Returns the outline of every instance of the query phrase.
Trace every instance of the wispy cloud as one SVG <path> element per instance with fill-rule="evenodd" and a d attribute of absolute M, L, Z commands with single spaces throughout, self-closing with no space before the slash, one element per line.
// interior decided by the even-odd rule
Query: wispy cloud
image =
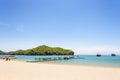
<path fill-rule="evenodd" d="M 12 28 L 12 30 L 19 32 L 24 32 L 24 25 L 20 24 L 21 25 L 16 24 L 13 24 L 13 25 L 1 22 L 0 23 L 0 29 L 1 27 L 4 28 Z"/>
<path fill-rule="evenodd" d="M 10 27 L 10 24 L 5 23 L 1 22 L 0 23 L 0 27 Z"/>

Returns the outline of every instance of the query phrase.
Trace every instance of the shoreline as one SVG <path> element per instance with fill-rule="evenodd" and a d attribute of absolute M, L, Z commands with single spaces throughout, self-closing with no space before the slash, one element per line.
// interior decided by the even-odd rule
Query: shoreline
<path fill-rule="evenodd" d="M 82 66 L 90 66 L 101 67 L 105 67 L 110 68 L 108 67 L 115 68 L 120 68 L 120 64 L 117 62 L 120 62 L 120 61 L 116 60 L 120 57 L 110 57 L 109 59 L 108 55 L 106 59 L 106 57 L 101 58 L 103 57 L 101 57 L 100 62 L 98 62 L 99 58 L 92 56 L 92 57 L 95 57 L 93 59 L 96 58 L 95 61 L 92 61 L 92 58 L 90 56 L 90 60 L 88 56 L 88 61 L 86 58 L 85 60 L 81 60 L 81 63 L 78 59 L 78 62 L 74 62 L 74 59 L 73 61 L 69 61 L 65 60 L 67 61 L 60 60 L 62 61 L 59 60 L 55 61 L 49 60 L 51 61 L 46 61 L 36 62 L 32 59 L 33 58 L 37 57 L 39 56 L 34 56 L 36 57 L 33 56 L 29 56 L 31 57 L 32 57 L 31 59 L 30 57 L 30 60 L 28 56 L 24 56 L 24 54 L 21 59 L 19 56 L 15 55 L 15 57 L 19 57 L 19 59 L 15 59 L 15 60 L 28 62 L 35 63 L 43 63 L 47 64 L 45 63 L 50 64 L 64 65 L 69 65 Z M 87 58 L 87 56 L 80 56 L 84 58 L 86 57 Z M 112 63 L 110 62 L 113 58 L 113 62 Z M 106 60 L 107 59 L 107 61 L 104 61 L 104 58 Z M 23 59 L 27 57 L 28 59 Z M 51 57 L 50 55 L 49 57 Z"/>
<path fill-rule="evenodd" d="M 120 70 L 120 67 L 118 67 L 112 66 L 114 67 L 110 66 L 104 66 L 100 65 L 102 66 L 96 65 L 90 65 L 78 64 L 67 64 L 55 63 L 43 62 L 35 62 L 41 64 L 41 63 L 46 64 L 50 64 L 55 65 L 53 64 L 57 65 L 61 65 L 72 66 L 80 66 L 87 67 L 85 66 L 90 67 L 94 67 L 107 68 L 119 68 Z M 33 61 L 33 63 L 34 63 L 34 62 Z"/>
<path fill-rule="evenodd" d="M 100 65 L 102 66 L 96 65 L 89 65 L 77 64 L 68 64 L 56 63 L 44 62 L 29 62 L 21 60 L 18 60 L 14 59 L 16 60 L 12 60 L 10 61 L 21 62 L 29 63 L 40 64 L 46 64 L 55 65 L 59 65 L 72 66 L 77 66 L 88 67 L 92 67 L 105 68 L 116 68 L 120 69 L 120 67 L 118 67 L 112 66 L 114 67 L 110 66 L 104 66 Z M 5 61 L 4 59 L 3 61 Z M 0 60 L 1 60 L 1 59 L 0 58 Z"/>
<path fill-rule="evenodd" d="M 42 62 L 30 62 L 19 60 L 9 60 L 11 61 L 0 60 L 0 63 L 2 61 L 3 62 L 7 62 L 5 63 L 10 62 L 14 62 L 18 63 L 16 62 L 25 63 L 30 64 L 28 63 L 33 64 L 38 64 L 43 65 L 41 64 L 46 65 L 52 65 L 63 66 L 67 66 L 70 67 L 68 66 L 79 67 L 90 67 L 101 68 L 105 68 L 116 69 L 120 69 L 120 67 L 115 67 L 103 66 L 89 65 L 81 65 L 67 64 L 62 64 L 56 63 Z"/>

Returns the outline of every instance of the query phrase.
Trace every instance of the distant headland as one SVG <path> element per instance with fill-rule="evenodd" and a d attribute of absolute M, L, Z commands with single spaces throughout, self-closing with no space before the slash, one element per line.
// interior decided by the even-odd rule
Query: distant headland
<path fill-rule="evenodd" d="M 58 47 L 51 47 L 44 45 L 42 45 L 31 49 L 23 50 L 12 51 L 5 53 L 7 52 L 0 51 L 0 54 L 4 54 L 17 55 L 74 55 L 74 51 L 66 49 L 65 49 Z"/>

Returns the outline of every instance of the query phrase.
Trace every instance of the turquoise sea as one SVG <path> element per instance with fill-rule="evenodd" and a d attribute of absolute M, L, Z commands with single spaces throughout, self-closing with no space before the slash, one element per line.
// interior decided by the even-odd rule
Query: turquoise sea
<path fill-rule="evenodd" d="M 60 64 L 65 64 L 76 65 L 80 65 L 95 66 L 110 67 L 120 67 L 120 55 L 115 56 L 107 55 L 103 55 L 100 57 L 96 57 L 96 55 L 75 55 L 75 58 L 73 59 L 66 60 L 62 60 L 48 61 L 43 62 L 45 63 Z M 20 55 L 16 55 L 17 60 L 28 61 L 35 61 L 35 58 L 43 58 L 50 57 L 51 58 L 60 57 L 60 56 L 30 56 Z M 61 56 L 61 58 L 62 57 L 64 56 Z"/>

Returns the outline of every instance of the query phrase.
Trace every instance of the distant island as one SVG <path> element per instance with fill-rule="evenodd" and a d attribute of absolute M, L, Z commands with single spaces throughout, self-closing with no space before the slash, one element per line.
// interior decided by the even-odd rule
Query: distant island
<path fill-rule="evenodd" d="M 58 47 L 51 47 L 44 45 L 40 46 L 39 46 L 35 48 L 24 50 L 11 51 L 6 53 L 2 51 L 0 51 L 0 54 L 4 54 L 17 55 L 74 55 L 74 52 L 71 50 L 65 49 Z"/>

